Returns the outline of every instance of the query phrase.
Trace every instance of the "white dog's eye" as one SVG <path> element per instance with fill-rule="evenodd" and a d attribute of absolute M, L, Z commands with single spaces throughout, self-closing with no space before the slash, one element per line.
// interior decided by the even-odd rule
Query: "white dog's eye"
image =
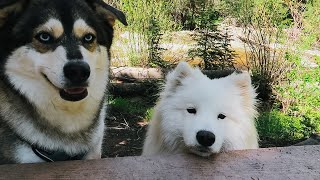
<path fill-rule="evenodd" d="M 218 117 L 218 119 L 225 119 L 226 116 L 223 114 L 219 114 Z"/>
<path fill-rule="evenodd" d="M 196 112 L 197 112 L 195 108 L 187 108 L 188 113 L 192 114 L 196 114 Z"/>
<path fill-rule="evenodd" d="M 91 43 L 95 40 L 95 36 L 93 34 L 89 33 L 90 34 L 86 34 L 83 38 L 83 41 L 86 43 Z"/>
<path fill-rule="evenodd" d="M 46 32 L 42 32 L 38 34 L 34 37 L 39 41 L 40 41 L 40 42 L 45 44 L 46 43 L 51 43 L 53 41 L 53 37 L 48 33 Z"/>

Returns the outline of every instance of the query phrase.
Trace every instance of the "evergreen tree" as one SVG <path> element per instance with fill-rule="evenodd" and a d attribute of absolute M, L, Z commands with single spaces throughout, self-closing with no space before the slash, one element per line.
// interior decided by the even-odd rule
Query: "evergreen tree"
<path fill-rule="evenodd" d="M 227 30 L 223 33 L 218 30 L 217 22 L 219 18 L 219 12 L 211 8 L 206 8 L 206 1 L 202 0 L 201 6 L 202 8 L 198 18 L 197 19 L 198 28 L 197 32 L 195 36 L 195 40 L 197 41 L 197 47 L 189 51 L 189 54 L 192 58 L 197 56 L 202 58 L 204 63 L 204 69 L 208 70 L 219 69 L 234 68 L 234 59 L 235 55 L 233 50 L 231 49 L 230 44 L 231 39 L 229 34 Z"/>
<path fill-rule="evenodd" d="M 163 34 L 160 32 L 161 30 L 158 23 L 156 18 L 150 18 L 148 30 L 147 34 L 148 46 L 148 62 L 149 66 L 154 67 L 166 68 L 168 65 L 162 58 L 162 53 L 165 49 L 160 47 L 160 43 Z"/>

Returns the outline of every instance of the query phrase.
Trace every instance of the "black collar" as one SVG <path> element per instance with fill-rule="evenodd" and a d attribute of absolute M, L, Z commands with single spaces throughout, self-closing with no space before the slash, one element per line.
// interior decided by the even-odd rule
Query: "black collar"
<path fill-rule="evenodd" d="M 66 153 L 67 152 L 61 151 L 49 151 L 39 148 L 32 146 L 32 149 L 35 154 L 42 159 L 47 162 L 65 161 L 72 160 L 81 160 L 85 157 L 86 153 L 78 154 L 75 156 L 71 156 Z"/>
<path fill-rule="evenodd" d="M 19 139 L 23 142 L 29 145 L 32 149 L 35 154 L 40 158 L 47 162 L 65 161 L 72 160 L 82 160 L 87 155 L 87 151 L 86 153 L 80 153 L 74 156 L 72 156 L 68 155 L 65 151 L 58 150 L 60 151 L 54 151 L 46 150 L 42 148 L 40 148 L 35 145 L 33 145 L 23 138 L 17 134 L 16 134 Z"/>

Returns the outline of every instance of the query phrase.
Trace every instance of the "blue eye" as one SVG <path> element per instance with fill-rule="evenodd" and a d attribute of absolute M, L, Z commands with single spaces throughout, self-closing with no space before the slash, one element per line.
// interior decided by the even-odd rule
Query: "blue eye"
<path fill-rule="evenodd" d="M 90 34 L 86 34 L 83 38 L 83 42 L 85 43 L 89 43 L 87 44 L 93 43 L 93 42 L 95 39 L 96 38 L 93 34 L 89 33 Z"/>
<path fill-rule="evenodd" d="M 48 33 L 46 32 L 42 32 L 38 34 L 34 37 L 40 42 L 46 44 L 51 43 L 53 41 L 53 37 Z"/>

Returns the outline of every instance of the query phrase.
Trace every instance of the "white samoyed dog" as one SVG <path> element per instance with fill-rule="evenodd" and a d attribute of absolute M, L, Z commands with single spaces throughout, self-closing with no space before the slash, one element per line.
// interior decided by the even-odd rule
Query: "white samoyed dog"
<path fill-rule="evenodd" d="M 245 72 L 235 72 L 228 76 L 217 79 L 210 79 L 206 76 L 198 69 L 193 69 L 185 62 L 180 62 L 174 71 L 170 72 L 167 77 L 164 89 L 160 95 L 160 99 L 155 108 L 152 120 L 149 125 L 143 149 L 143 155 L 154 155 L 164 153 L 172 153 L 191 152 L 201 156 L 209 156 L 212 154 L 231 150 L 252 149 L 258 148 L 258 136 L 255 125 L 255 117 L 257 116 L 256 105 L 257 103 L 255 90 L 251 83 L 251 79 L 249 73 Z"/>

